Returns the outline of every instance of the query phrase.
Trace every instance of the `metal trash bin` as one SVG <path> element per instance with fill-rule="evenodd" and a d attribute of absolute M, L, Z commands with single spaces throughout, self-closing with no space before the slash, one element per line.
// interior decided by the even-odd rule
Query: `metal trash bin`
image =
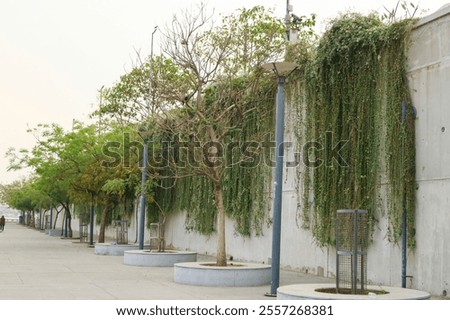
<path fill-rule="evenodd" d="M 367 288 L 367 251 L 369 236 L 369 223 L 367 210 L 355 209 L 344 209 L 337 210 L 336 221 L 336 288 L 338 293 L 363 294 Z"/>
<path fill-rule="evenodd" d="M 114 225 L 116 233 L 115 237 L 116 243 L 117 244 L 128 244 L 128 224 L 127 220 L 116 220 L 115 222 L 114 220 Z"/>

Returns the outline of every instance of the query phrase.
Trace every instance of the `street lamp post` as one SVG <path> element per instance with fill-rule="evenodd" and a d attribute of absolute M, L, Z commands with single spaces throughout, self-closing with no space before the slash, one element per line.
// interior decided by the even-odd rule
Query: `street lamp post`
<path fill-rule="evenodd" d="M 148 151 L 148 139 L 145 135 L 144 138 L 143 161 L 142 165 L 141 188 L 140 208 L 139 231 L 138 237 L 139 241 L 138 249 L 143 251 L 144 247 L 145 219 L 146 210 L 146 181 L 147 173 Z M 150 113 L 150 108 L 152 96 L 153 95 L 152 88 L 153 75 L 152 71 L 153 53 L 153 39 L 158 27 L 156 26 L 152 32 L 151 41 L 151 51 L 149 73 L 149 89 L 147 106 L 148 108 L 148 113 Z"/>
<path fill-rule="evenodd" d="M 146 177 L 147 173 L 148 151 L 148 141 L 147 137 L 144 137 L 143 161 L 142 167 L 141 186 L 140 211 L 140 215 L 139 234 L 139 250 L 144 250 L 144 241 L 145 221 L 145 217 L 146 209 L 145 211 L 146 201 Z"/>
<path fill-rule="evenodd" d="M 53 205 L 52 203 L 50 210 L 50 215 L 48 229 L 50 230 L 52 229 L 53 221 Z"/>
<path fill-rule="evenodd" d="M 91 191 L 90 213 L 89 230 L 89 246 L 92 247 L 94 246 L 93 233 L 94 235 L 94 210 L 95 212 L 94 203 L 94 192 Z"/>
<path fill-rule="evenodd" d="M 286 79 L 298 66 L 297 64 L 290 62 L 273 62 L 262 65 L 262 67 L 267 70 L 272 71 L 277 75 L 278 86 L 277 87 L 276 110 L 275 153 L 275 169 L 274 188 L 273 217 L 272 256 L 271 272 L 272 274 L 270 293 L 267 293 L 268 296 L 276 296 L 279 285 L 280 261 L 281 233 L 282 203 L 283 166 L 284 148 L 284 113 L 285 105 L 284 86 Z"/>

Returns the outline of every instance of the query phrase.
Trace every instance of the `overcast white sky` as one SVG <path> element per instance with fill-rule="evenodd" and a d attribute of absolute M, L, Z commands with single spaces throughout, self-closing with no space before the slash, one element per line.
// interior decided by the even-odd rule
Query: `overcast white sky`
<path fill-rule="evenodd" d="M 173 15 L 200 2 L 189 0 L 0 0 L 0 183 L 9 183 L 24 176 L 23 172 L 7 172 L 8 160 L 3 156 L 9 147 L 30 148 L 35 142 L 33 137 L 26 131 L 40 123 L 58 123 L 69 129 L 74 119 L 84 121 L 97 103 L 97 92 L 103 85 L 109 86 L 128 70 L 138 50 L 145 56 L 149 54 L 151 34 L 157 24 L 161 27 L 170 22 Z M 393 8 L 398 0 L 348 0 L 344 1 L 316 0 L 289 0 L 297 16 L 316 13 L 319 22 L 335 17 L 340 12 L 349 10 L 365 13 L 372 10 L 383 12 L 383 6 Z M 286 0 L 205 0 L 210 9 L 214 8 L 216 13 L 229 14 L 238 8 L 259 5 L 274 8 L 277 15 L 283 18 L 286 8 Z M 428 12 L 424 15 L 434 12 L 450 0 L 411 1 Z"/>

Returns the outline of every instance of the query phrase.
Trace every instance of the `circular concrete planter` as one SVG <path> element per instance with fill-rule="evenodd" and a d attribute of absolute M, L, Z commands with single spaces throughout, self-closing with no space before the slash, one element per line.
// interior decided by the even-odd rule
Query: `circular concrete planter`
<path fill-rule="evenodd" d="M 124 264 L 129 265 L 137 266 L 160 267 L 173 267 L 175 263 L 186 262 L 193 262 L 197 260 L 197 253 L 193 252 L 183 251 L 167 250 L 163 252 L 154 251 L 148 250 L 131 250 L 124 252 Z"/>
<path fill-rule="evenodd" d="M 136 250 L 140 247 L 136 244 L 126 244 L 104 243 L 96 243 L 95 246 L 95 254 L 102 255 L 123 256 L 125 251 L 132 250 Z"/>
<path fill-rule="evenodd" d="M 55 237 L 60 237 L 62 233 L 62 230 L 60 229 L 49 229 L 47 234 L 50 236 Z"/>
<path fill-rule="evenodd" d="M 174 279 L 175 283 L 203 286 L 232 287 L 260 286 L 269 284 L 271 280 L 271 268 L 269 265 L 248 263 L 234 263 L 234 265 L 229 264 L 227 267 L 219 267 L 203 262 L 196 262 L 194 263 L 178 263 L 174 265 Z"/>
<path fill-rule="evenodd" d="M 277 300 L 423 300 L 430 299 L 430 294 L 426 292 L 410 289 L 382 286 L 367 286 L 367 290 L 377 292 L 382 291 L 387 292 L 382 294 L 359 295 L 347 294 L 339 294 L 319 292 L 315 290 L 322 289 L 333 288 L 333 285 L 329 284 L 298 284 L 294 285 L 290 285 L 279 287 L 277 291 Z"/>

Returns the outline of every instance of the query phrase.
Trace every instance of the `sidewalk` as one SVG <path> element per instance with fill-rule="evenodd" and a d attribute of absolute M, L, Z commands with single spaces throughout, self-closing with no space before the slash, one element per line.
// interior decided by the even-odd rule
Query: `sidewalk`
<path fill-rule="evenodd" d="M 130 266 L 124 265 L 122 256 L 102 256 L 94 254 L 94 249 L 73 239 L 62 239 L 58 237 L 51 237 L 37 230 L 13 223 L 8 223 L 5 228 L 5 232 L 0 232 L 0 299 L 26 300 L 30 299 L 55 300 L 111 300 L 115 299 L 126 300 L 243 300 L 271 300 L 275 299 L 263 295 L 270 290 L 270 286 L 229 288 L 215 287 L 201 287 L 177 284 L 173 282 L 173 268 L 155 268 Z M 300 283 L 333 283 L 333 280 L 306 274 L 282 270 L 280 274 L 280 285 Z M 209 259 L 209 257 L 200 256 L 199 259 Z"/>

